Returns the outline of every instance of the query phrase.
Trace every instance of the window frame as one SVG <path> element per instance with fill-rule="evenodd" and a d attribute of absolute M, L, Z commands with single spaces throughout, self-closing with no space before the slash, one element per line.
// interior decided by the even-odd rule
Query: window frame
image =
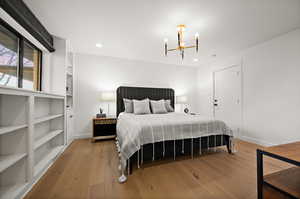
<path fill-rule="evenodd" d="M 33 91 L 42 91 L 42 76 L 43 56 L 43 51 L 41 50 L 37 47 L 31 42 L 17 31 L 13 28 L 6 22 L 2 19 L 0 17 L 0 25 L 1 25 L 13 34 L 18 38 L 18 58 L 17 71 L 17 75 L 18 81 L 17 88 L 22 88 L 23 90 L 23 71 L 24 65 L 23 67 L 24 49 L 24 44 L 25 42 L 31 46 L 33 48 L 38 51 L 39 55 L 39 63 L 38 76 L 39 74 L 37 89 L 33 88 Z"/>

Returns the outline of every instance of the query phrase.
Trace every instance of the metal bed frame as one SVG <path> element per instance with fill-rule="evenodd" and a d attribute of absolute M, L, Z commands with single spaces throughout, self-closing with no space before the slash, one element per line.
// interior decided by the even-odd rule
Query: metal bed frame
<path fill-rule="evenodd" d="M 127 170 L 127 174 L 131 175 L 133 166 L 136 162 L 138 168 L 146 162 L 168 158 L 172 158 L 175 160 L 177 156 L 185 156 L 189 155 L 193 158 L 195 154 L 202 154 L 206 150 L 212 148 L 216 149 L 216 147 L 223 146 L 227 146 L 228 152 L 232 154 L 232 147 L 231 136 L 227 135 L 213 135 L 209 136 L 206 136 L 188 139 L 173 140 L 169 141 L 159 142 L 148 144 L 141 146 L 141 149 L 131 156 L 127 161 L 127 167 L 126 169 L 119 167 L 122 172 L 119 182 L 121 183 L 125 182 L 127 178 L 124 170 Z M 129 99 L 136 99 L 141 100 L 147 98 L 154 100 L 158 100 L 163 99 L 171 101 L 171 105 L 174 109 L 174 102 L 175 94 L 173 89 L 165 88 L 156 88 L 134 87 L 119 87 L 117 90 L 117 116 L 125 110 L 123 100 L 124 98 Z M 118 152 L 120 153 L 120 148 L 116 137 L 116 144 Z"/>

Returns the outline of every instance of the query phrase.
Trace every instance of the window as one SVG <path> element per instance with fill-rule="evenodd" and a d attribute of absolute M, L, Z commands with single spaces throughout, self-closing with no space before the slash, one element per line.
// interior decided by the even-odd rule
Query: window
<path fill-rule="evenodd" d="M 0 85 L 27 89 L 32 90 L 41 90 L 41 70 L 42 56 L 42 52 L 18 33 L 14 30 L 7 24 L 1 20 L 0 23 Z"/>
<path fill-rule="evenodd" d="M 19 58 L 18 53 L 18 47 L 19 39 L 11 32 L 4 27 L 0 25 L 0 85 L 10 86 L 13 87 L 17 87 L 18 85 L 18 62 Z"/>
<path fill-rule="evenodd" d="M 36 90 L 40 90 L 40 84 L 39 86 L 40 78 L 40 74 L 41 56 L 41 52 L 27 42 L 24 42 L 24 47 L 23 66 L 23 73 L 22 84 L 23 88 L 27 89 Z"/>

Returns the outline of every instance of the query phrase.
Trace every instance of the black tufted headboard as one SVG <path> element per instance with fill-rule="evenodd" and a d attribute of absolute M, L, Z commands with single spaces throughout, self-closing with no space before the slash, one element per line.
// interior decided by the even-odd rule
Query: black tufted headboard
<path fill-rule="evenodd" d="M 175 94 L 174 90 L 169 88 L 157 88 L 137 87 L 122 87 L 122 86 L 117 89 L 117 116 L 117 118 L 119 114 L 125 110 L 123 100 L 123 98 L 132 99 L 142 100 L 143 99 L 148 98 L 151 100 L 161 100 L 159 99 L 171 100 L 171 105 L 174 109 Z"/>

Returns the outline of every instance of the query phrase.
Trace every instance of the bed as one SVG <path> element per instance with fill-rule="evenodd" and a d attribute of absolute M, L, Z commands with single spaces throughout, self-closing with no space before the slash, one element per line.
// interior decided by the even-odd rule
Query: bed
<path fill-rule="evenodd" d="M 209 148 L 215 148 L 219 146 L 227 146 L 228 152 L 231 153 L 232 143 L 232 130 L 222 121 L 216 120 L 199 115 L 193 115 L 173 112 L 162 114 L 154 114 L 136 115 L 132 113 L 125 113 L 123 99 L 136 99 L 141 100 L 147 98 L 154 100 L 162 100 L 160 99 L 170 100 L 170 104 L 174 109 L 174 100 L 175 94 L 173 89 L 165 88 L 124 87 L 117 88 L 117 142 L 116 142 L 119 153 L 120 161 L 120 169 L 122 172 L 119 182 L 125 182 L 127 178 L 124 173 L 129 175 L 132 171 L 133 164 L 136 164 L 139 169 L 145 162 L 168 158 L 176 159 L 176 157 L 184 155 L 189 155 L 193 158 L 194 154 L 200 154 L 205 150 Z"/>

